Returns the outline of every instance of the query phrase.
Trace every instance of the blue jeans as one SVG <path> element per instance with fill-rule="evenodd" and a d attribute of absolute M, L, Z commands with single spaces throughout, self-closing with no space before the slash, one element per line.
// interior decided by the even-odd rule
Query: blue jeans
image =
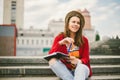
<path fill-rule="evenodd" d="M 77 65 L 74 71 L 72 71 L 68 69 L 67 68 L 60 60 L 56 60 L 56 62 L 54 64 L 50 65 L 50 67 L 55 74 L 63 80 L 84 80 L 88 78 L 89 74 L 89 69 L 86 65 L 79 63 Z"/>

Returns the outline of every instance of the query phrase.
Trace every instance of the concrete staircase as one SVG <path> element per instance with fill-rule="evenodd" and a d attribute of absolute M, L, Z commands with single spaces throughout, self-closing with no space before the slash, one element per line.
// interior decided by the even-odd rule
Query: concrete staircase
<path fill-rule="evenodd" d="M 119 78 L 120 74 L 120 39 L 111 39 L 107 41 L 98 46 L 99 47 L 93 48 L 91 49 L 90 52 L 91 61 L 93 73 L 93 78 L 94 76 L 93 80 L 95 79 L 94 75 L 95 77 L 97 74 L 97 79 L 95 80 L 120 80 L 120 76 Z"/>
<path fill-rule="evenodd" d="M 18 56 L 15 57 L 11 56 L 0 56 L 0 80 L 60 80 L 59 78 L 55 76 L 55 75 L 51 70 L 48 65 L 47 61 L 42 58 L 44 57 L 40 56 L 26 56 L 28 57 Z M 90 57 L 91 61 L 91 65 L 93 72 L 93 77 L 92 75 L 91 80 L 120 80 L 120 40 L 109 40 L 96 48 L 92 49 L 91 48 Z"/>

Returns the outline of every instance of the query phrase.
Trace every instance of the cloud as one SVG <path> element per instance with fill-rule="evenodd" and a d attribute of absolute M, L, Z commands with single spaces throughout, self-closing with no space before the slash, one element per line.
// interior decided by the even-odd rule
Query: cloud
<path fill-rule="evenodd" d="M 43 27 L 44 25 L 47 26 L 47 22 L 46 24 L 47 21 L 46 21 L 51 15 L 54 9 L 56 11 L 55 7 L 57 4 L 58 3 L 57 0 L 43 0 L 45 1 L 38 0 L 36 1 L 32 0 L 28 1 L 30 0 L 25 0 L 25 19 L 24 17 L 25 21 L 25 27 L 34 26 L 37 28 Z"/>
<path fill-rule="evenodd" d="M 115 1 L 111 2 L 105 2 L 103 5 L 103 3 L 99 1 L 95 7 L 91 9 L 91 12 L 92 16 L 91 14 L 92 18 L 91 16 L 92 21 L 92 25 L 94 25 L 95 30 L 98 30 L 101 36 L 110 36 L 108 37 L 118 35 L 120 36 L 120 23 L 119 25 L 120 18 L 119 14 L 120 8 L 120 6 L 118 2 L 113 2 Z"/>
<path fill-rule="evenodd" d="M 43 28 L 43 26 L 46 26 L 47 28 L 47 25 L 49 21 L 49 20 L 54 19 L 60 19 L 60 18 L 64 19 L 65 15 L 68 11 L 78 9 L 91 8 L 95 5 L 96 1 L 96 0 L 91 1 L 75 0 L 69 0 L 65 2 L 60 2 L 60 0 L 43 0 L 45 1 L 37 0 L 38 1 L 30 0 L 25 0 L 25 25 L 24 23 L 25 27 L 34 26 L 36 27 L 34 28 L 41 28 L 39 27 Z"/>
<path fill-rule="evenodd" d="M 119 25 L 120 18 L 119 14 L 120 8 L 120 2 L 118 2 L 115 0 L 110 0 L 112 1 L 106 0 L 107 1 L 102 0 L 91 0 L 93 1 L 87 0 L 35 0 L 37 1 L 31 0 L 24 0 L 24 28 L 30 28 L 28 27 L 33 26 L 35 28 L 39 28 L 46 29 L 48 25 L 48 22 L 52 19 L 60 19 L 60 18 L 64 19 L 65 15 L 70 11 L 72 10 L 79 9 L 84 10 L 84 8 L 88 9 L 89 13 L 90 11 L 92 25 L 96 27 L 93 27 L 97 30 L 103 35 L 106 34 L 104 35 L 114 34 L 118 34 L 118 33 L 120 29 L 120 23 Z M 0 7 L 0 24 L 2 23 L 3 11 L 3 7 Z M 3 0 L 0 0 L 0 5 L 3 6 Z M 117 30 L 112 33 L 111 33 L 112 31 L 113 30 Z M 104 3 L 102 2 L 104 1 Z"/>
<path fill-rule="evenodd" d="M 117 15 L 117 11 L 115 11 L 119 9 L 119 5 L 117 5 L 116 3 L 110 3 L 110 4 L 102 6 L 104 5 L 100 6 L 98 5 L 96 6 L 96 8 L 94 8 L 93 12 L 92 12 L 92 17 L 93 17 L 93 24 L 99 24 L 100 22 L 108 21 L 108 20 L 110 21 L 113 20 L 113 19 L 110 18 L 116 18 Z M 117 9 L 115 10 L 115 9 Z M 115 15 L 116 14 L 116 15 Z M 111 19 L 111 20 L 110 20 Z"/>

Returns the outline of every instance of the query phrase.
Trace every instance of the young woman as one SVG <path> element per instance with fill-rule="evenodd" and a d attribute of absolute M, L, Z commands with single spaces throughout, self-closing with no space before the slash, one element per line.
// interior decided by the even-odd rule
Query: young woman
<path fill-rule="evenodd" d="M 86 37 L 82 35 L 82 31 L 85 23 L 84 17 L 77 11 L 71 11 L 66 15 L 65 20 L 65 27 L 64 32 L 61 33 L 57 36 L 56 36 L 51 49 L 49 52 L 49 54 L 51 54 L 57 52 L 61 52 L 65 54 L 68 54 L 69 55 L 69 59 L 59 59 L 53 58 L 49 60 L 49 64 L 51 69 L 52 69 L 55 74 L 63 80 L 84 80 L 91 76 L 92 75 L 92 71 L 90 66 L 89 51 L 89 45 L 88 41 Z M 67 50 L 70 49 L 69 51 Z"/>

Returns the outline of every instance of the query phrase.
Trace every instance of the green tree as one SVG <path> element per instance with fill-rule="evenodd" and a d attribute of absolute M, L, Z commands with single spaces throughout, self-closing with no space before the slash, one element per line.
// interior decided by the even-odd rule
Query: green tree
<path fill-rule="evenodd" d="M 116 39 L 119 39 L 118 35 L 117 34 Z"/>
<path fill-rule="evenodd" d="M 99 41 L 100 39 L 100 35 L 98 34 L 96 34 L 95 41 Z"/>

